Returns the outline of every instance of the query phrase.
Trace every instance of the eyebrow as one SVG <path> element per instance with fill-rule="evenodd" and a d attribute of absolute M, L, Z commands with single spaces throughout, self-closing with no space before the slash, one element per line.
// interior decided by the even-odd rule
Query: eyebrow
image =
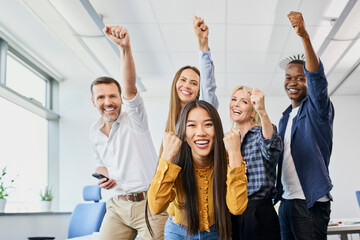
<path fill-rule="evenodd" d="M 304 74 L 297 74 L 299 75 L 295 75 L 298 76 L 307 76 Z M 286 76 L 291 76 L 291 74 L 286 74 Z"/>
<path fill-rule="evenodd" d="M 187 120 L 187 124 L 189 122 L 196 122 L 196 120 Z M 214 121 L 211 119 L 208 119 L 204 120 L 204 122 L 210 121 Z"/>
<path fill-rule="evenodd" d="M 241 100 L 245 99 L 246 100 L 250 100 L 248 98 L 244 97 L 239 99 Z M 232 96 L 231 98 L 238 98 L 236 96 Z"/>

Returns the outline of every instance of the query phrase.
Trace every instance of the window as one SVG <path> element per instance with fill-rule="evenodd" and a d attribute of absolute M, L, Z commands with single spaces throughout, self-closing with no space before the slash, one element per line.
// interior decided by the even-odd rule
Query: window
<path fill-rule="evenodd" d="M 6 212 L 24 212 L 37 210 L 38 207 L 36 203 L 39 201 L 39 192 L 42 187 L 47 185 L 47 120 L 27 110 L 0 97 L 0 108 L 2 112 L 2 116 L 0 120 L 0 144 L 1 148 L 0 155 L 1 162 L 0 167 L 7 166 L 7 178 L 15 178 L 13 185 L 15 189 L 9 189 L 10 193 L 7 199 Z"/>
<path fill-rule="evenodd" d="M 7 166 L 7 179 L 16 179 L 12 185 L 14 188 L 9 190 L 9 194 L 6 205 L 5 212 L 31 212 L 40 210 L 39 199 L 40 201 L 39 192 L 52 181 L 48 178 L 49 174 L 48 170 L 53 162 L 49 162 L 49 155 L 54 159 L 58 153 L 58 146 L 56 146 L 58 135 L 49 133 L 56 133 L 58 128 L 58 115 L 52 110 L 53 102 L 57 100 L 53 98 L 54 87 L 58 84 L 44 69 L 47 69 L 28 55 L 18 47 L 7 45 L 10 44 L 0 38 L 0 108 L 2 112 L 0 120 L 0 170 Z M 52 148 L 52 152 L 48 151 Z"/>
<path fill-rule="evenodd" d="M 14 90 L 24 96 L 44 106 L 46 105 L 46 86 L 47 82 L 38 75 L 26 67 L 13 57 L 9 54 L 7 58 L 6 81 L 6 86 Z"/>

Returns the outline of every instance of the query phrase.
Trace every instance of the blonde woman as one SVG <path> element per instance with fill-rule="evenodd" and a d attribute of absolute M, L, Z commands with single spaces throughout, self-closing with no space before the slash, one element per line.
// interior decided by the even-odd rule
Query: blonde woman
<path fill-rule="evenodd" d="M 282 141 L 275 127 L 271 122 L 266 111 L 264 101 L 264 95 L 260 90 L 251 88 L 244 86 L 238 86 L 233 89 L 231 96 L 229 107 L 231 118 L 239 131 L 241 140 L 241 152 L 247 165 L 247 169 L 248 183 L 247 187 L 248 195 L 248 206 L 243 215 L 233 216 L 233 239 L 255 239 L 280 240 L 280 228 L 278 216 L 274 209 L 272 200 L 276 194 L 275 182 L 276 176 L 276 167 L 281 153 L 283 149 Z"/>

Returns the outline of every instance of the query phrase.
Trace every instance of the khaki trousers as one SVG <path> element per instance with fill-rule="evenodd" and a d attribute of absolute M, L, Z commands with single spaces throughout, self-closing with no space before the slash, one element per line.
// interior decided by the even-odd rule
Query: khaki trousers
<path fill-rule="evenodd" d="M 122 240 L 135 239 L 137 234 L 140 239 L 148 240 L 149 239 L 163 239 L 164 227 L 168 217 L 168 213 L 164 212 L 158 215 L 153 215 L 148 209 L 148 218 L 154 234 L 154 238 L 151 237 L 145 222 L 145 208 L 146 200 L 138 202 L 130 202 L 119 199 L 116 196 L 108 200 L 106 204 L 106 212 L 100 230 L 100 240 Z"/>

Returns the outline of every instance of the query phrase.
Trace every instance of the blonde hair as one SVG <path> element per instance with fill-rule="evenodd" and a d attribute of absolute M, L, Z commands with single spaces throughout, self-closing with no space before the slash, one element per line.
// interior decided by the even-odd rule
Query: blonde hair
<path fill-rule="evenodd" d="M 252 90 L 254 89 L 247 86 L 240 85 L 233 88 L 233 89 L 231 93 L 230 100 L 231 101 L 233 95 L 239 90 L 243 90 L 246 96 L 250 99 L 249 91 L 250 92 L 254 91 Z M 260 126 L 262 125 L 260 117 L 256 111 L 253 104 L 249 101 L 252 106 L 253 111 L 254 113 L 254 117 L 253 115 L 252 121 L 255 125 Z M 232 119 L 232 126 L 236 128 L 237 128 L 237 124 Z"/>
<path fill-rule="evenodd" d="M 194 71 L 200 76 L 200 72 L 196 67 L 187 65 L 179 69 L 176 73 L 173 79 L 171 87 L 170 99 L 168 116 L 166 125 L 165 132 L 176 132 L 176 124 L 180 116 L 181 110 L 181 102 L 177 92 L 176 87 L 177 82 L 180 77 L 182 72 L 186 69 L 190 69 Z M 161 142 L 161 145 L 159 153 L 159 157 L 160 159 L 163 150 L 163 146 Z M 198 95 L 196 99 L 198 99 L 200 95 Z"/>

